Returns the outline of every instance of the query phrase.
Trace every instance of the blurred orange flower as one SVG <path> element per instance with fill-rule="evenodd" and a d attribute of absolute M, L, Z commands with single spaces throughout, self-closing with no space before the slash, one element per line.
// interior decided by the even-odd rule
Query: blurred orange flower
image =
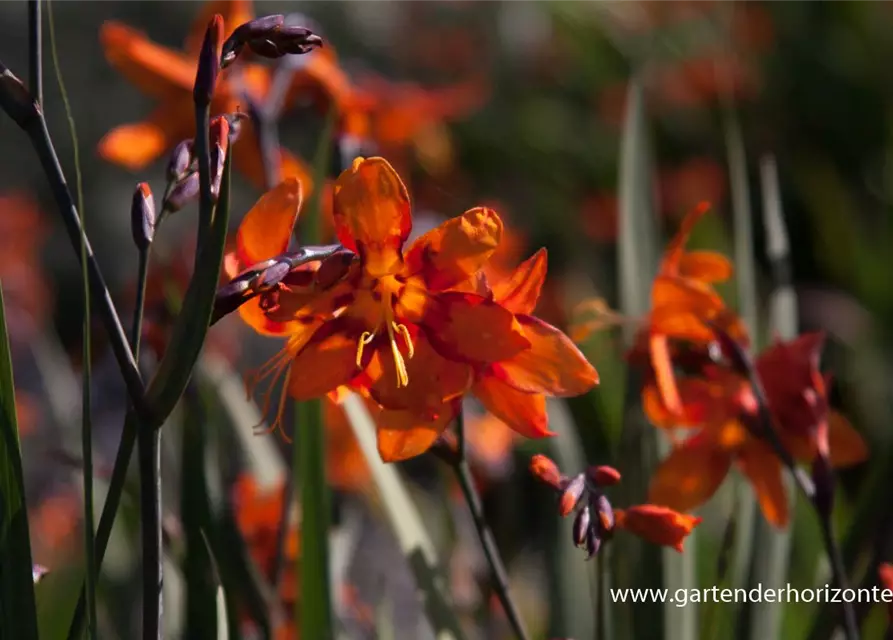
<path fill-rule="evenodd" d="M 690 344 L 706 346 L 715 340 L 713 332 L 705 323 L 714 322 L 724 327 L 730 335 L 743 342 L 747 342 L 747 331 L 740 319 L 728 310 L 712 284 L 726 280 L 732 275 L 732 265 L 726 257 L 716 252 L 706 251 L 686 251 L 685 246 L 694 226 L 708 210 L 707 203 L 702 203 L 685 217 L 676 235 L 667 247 L 651 292 L 652 306 L 647 322 L 647 340 L 651 363 L 663 401 L 672 414 L 681 414 L 682 409 L 670 355 L 670 340 L 683 341 Z"/>
<path fill-rule="evenodd" d="M 686 378 L 680 381 L 679 391 L 683 409 L 681 415 L 671 413 L 663 402 L 655 385 L 648 385 L 643 392 L 644 410 L 653 424 L 659 428 L 696 427 L 698 431 L 676 447 L 652 477 L 649 500 L 688 512 L 713 496 L 734 462 L 751 483 L 767 521 L 782 528 L 788 521 L 788 504 L 782 481 L 782 465 L 770 444 L 758 437 L 752 427 L 759 420 L 757 402 L 748 382 L 736 374 L 716 366 L 708 366 L 700 378 Z M 796 459 L 810 463 L 820 450 L 827 452 L 833 467 L 851 466 L 867 458 L 867 446 L 844 416 L 828 408 L 824 381 L 818 370 L 819 337 L 808 334 L 793 341 L 773 345 L 757 359 L 756 366 L 766 393 L 775 428 L 781 442 Z"/>
<path fill-rule="evenodd" d="M 671 547 L 682 553 L 684 540 L 703 519 L 699 517 L 682 514 L 665 507 L 647 504 L 614 510 L 615 526 L 627 530 L 644 539 L 655 544 Z"/>
<path fill-rule="evenodd" d="M 124 24 L 112 21 L 104 23 L 100 32 L 100 38 L 107 60 L 131 82 L 160 103 L 145 121 L 116 127 L 99 142 L 99 153 L 105 159 L 134 171 L 143 169 L 182 140 L 193 137 L 195 124 L 192 92 L 196 74 L 198 57 L 208 22 L 217 13 L 224 18 L 225 36 L 229 36 L 235 28 L 254 18 L 250 0 L 214 0 L 204 5 L 192 26 L 182 52 L 169 49 L 153 42 L 142 33 Z M 212 115 L 237 112 L 244 103 L 243 91 L 260 101 L 270 88 L 271 71 L 262 65 L 240 62 L 220 74 L 211 107 Z M 264 186 L 264 174 L 258 142 L 251 122 L 246 121 L 235 147 L 234 160 L 236 168 L 258 186 Z M 284 178 L 296 176 L 308 192 L 312 187 L 310 173 L 302 161 L 281 148 L 281 174 Z"/>

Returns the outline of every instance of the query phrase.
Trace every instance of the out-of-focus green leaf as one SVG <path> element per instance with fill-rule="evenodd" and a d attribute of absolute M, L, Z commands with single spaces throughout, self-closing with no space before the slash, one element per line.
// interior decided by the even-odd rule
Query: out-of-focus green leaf
<path fill-rule="evenodd" d="M 2 290 L 0 285 L 0 627 L 2 638 L 12 638 L 24 640 L 37 639 L 37 623 L 29 532 L 15 403 L 15 389 L 10 348 L 5 318 Z"/>
<path fill-rule="evenodd" d="M 753 234 L 753 216 L 747 172 L 746 156 L 740 123 L 733 107 L 729 105 L 725 110 L 724 134 L 726 146 L 733 214 L 735 277 L 738 312 L 747 326 L 756 345 L 760 329 Z M 756 506 L 755 496 L 748 482 L 736 475 L 734 479 L 737 509 L 734 515 L 735 521 L 734 541 L 731 560 L 731 585 L 736 588 L 743 587 L 747 581 L 753 548 L 753 535 Z"/>
<path fill-rule="evenodd" d="M 418 511 L 401 479 L 395 466 L 383 463 L 378 453 L 376 441 L 376 426 L 362 399 L 352 392 L 344 401 L 343 408 L 368 464 L 374 482 L 381 497 L 382 506 L 399 545 L 416 579 L 416 583 L 423 598 L 427 616 L 438 639 L 447 640 L 457 640 L 464 637 L 459 624 L 439 562 L 435 548 L 426 531 Z"/>
<path fill-rule="evenodd" d="M 786 585 L 789 566 L 791 534 L 790 530 L 777 530 L 761 518 L 757 521 L 754 548 L 759 551 L 754 555 L 753 578 L 752 583 L 761 585 L 765 588 L 782 588 Z M 789 242 L 784 223 L 777 169 L 773 158 L 767 157 L 761 160 L 761 182 L 763 198 L 763 211 L 767 242 L 767 254 L 773 265 L 780 265 L 789 260 Z M 776 281 L 770 301 L 769 323 L 774 333 L 784 339 L 791 339 L 796 336 L 798 329 L 797 304 L 795 294 L 790 282 Z M 779 637 L 784 608 L 772 603 L 755 602 L 750 604 L 750 637 L 754 640 Z M 792 506 L 797 498 L 792 479 L 785 474 L 784 481 L 785 489 Z"/>

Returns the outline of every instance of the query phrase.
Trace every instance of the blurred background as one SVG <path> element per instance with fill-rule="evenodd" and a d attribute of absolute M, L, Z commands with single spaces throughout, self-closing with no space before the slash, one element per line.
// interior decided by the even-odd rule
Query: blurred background
<path fill-rule="evenodd" d="M 649 204 L 641 243 L 657 228 L 659 248 L 698 201 L 710 201 L 714 213 L 696 230 L 694 245 L 733 253 L 733 203 L 749 208 L 759 306 L 758 345 L 771 337 L 767 300 L 773 284 L 763 220 L 766 167 L 776 166 L 800 328 L 829 333 L 823 368 L 834 373 L 833 399 L 872 446 L 873 459 L 843 475 L 839 525 L 853 569 L 861 576 L 873 553 L 888 554 L 890 455 L 893 229 L 892 5 L 888 2 L 564 2 L 388 2 L 348 0 L 336 2 L 254 2 L 255 14 L 296 13 L 336 51 L 341 71 L 386 98 L 392 124 L 383 117 L 379 137 L 409 186 L 420 230 L 479 203 L 495 207 L 509 224 L 504 261 L 512 266 L 543 245 L 549 249 L 549 280 L 537 314 L 574 335 L 603 378 L 596 392 L 557 406 L 563 436 L 578 464 L 613 463 L 630 479 L 632 498 L 643 502 L 648 466 L 624 449 L 626 384 L 623 337 L 615 331 L 573 333 L 581 321 L 580 303 L 600 299 L 619 309 L 618 241 L 623 145 L 630 140 L 630 94 L 643 97 L 635 160 L 643 167 L 636 197 Z M 79 271 L 43 175 L 25 136 L 5 117 L 0 119 L 0 270 L 11 333 L 35 561 L 51 568 L 38 590 L 42 631 L 54 638 L 67 623 L 81 560 L 78 411 L 81 326 Z M 88 232 L 123 318 L 128 324 L 138 259 L 130 238 L 129 208 L 134 184 L 144 180 L 162 194 L 167 152 L 136 172 L 100 157 L 99 140 L 117 126 L 146 120 L 159 103 L 110 65 L 99 37 L 104 21 L 120 21 L 167 48 L 182 50 L 202 2 L 53 2 L 59 60 L 76 125 Z M 593 570 L 558 532 L 551 496 L 528 477 L 526 459 L 550 444 L 522 442 L 488 416 L 475 415 L 473 451 L 489 517 L 510 569 L 514 591 L 537 638 L 591 632 Z M 347 637 L 372 637 L 386 599 L 400 638 L 430 636 L 407 569 L 368 488 L 340 477 L 333 506 L 337 601 Z M 211 498 L 251 506 L 237 509 L 237 523 L 252 550 L 252 535 L 276 533 L 289 447 L 276 436 L 251 437 L 252 402 L 227 407 L 198 391 L 185 416 L 202 415 L 219 462 Z M 402 465 L 448 569 L 453 597 L 480 637 L 508 637 L 465 508 L 429 455 Z M 102 579 L 102 637 L 133 637 L 139 600 L 137 507 L 125 499 Z M 279 348 L 230 317 L 212 330 L 206 350 L 214 361 L 198 379 L 225 397 L 241 398 L 241 375 Z M 125 394 L 99 326 L 94 336 L 95 457 L 100 478 L 110 470 L 119 436 Z M 281 119 L 282 144 L 311 163 L 327 113 L 312 90 L 298 95 Z M 719 495 L 697 541 L 695 585 L 713 586 L 736 501 Z M 28 77 L 26 2 L 0 2 L 0 59 L 22 78 Z M 156 240 L 158 290 L 191 245 L 196 212 L 189 207 L 170 219 Z M 817 584 L 820 542 L 808 512 L 793 525 L 789 581 L 802 587 Z M 45 103 L 50 130 L 69 181 L 74 181 L 73 148 L 46 41 Z M 184 468 L 173 443 L 163 470 L 171 575 L 175 576 Z M 819 606 L 783 606 L 780 637 L 808 637 Z M 728 614 L 701 609 L 698 626 L 708 638 L 741 629 Z M 257 184 L 237 175 L 233 225 L 262 192 Z M 183 597 L 169 596 L 166 607 L 171 638 L 184 633 Z M 661 637 L 660 611 L 651 622 L 626 615 L 636 637 Z M 880 637 L 887 622 L 882 606 L 864 611 L 866 636 Z M 567 585 L 566 565 L 576 567 L 577 591 Z M 738 294 L 734 284 L 721 290 L 734 307 Z M 166 320 L 149 314 L 148 332 Z M 167 588 L 184 588 L 173 576 Z"/>

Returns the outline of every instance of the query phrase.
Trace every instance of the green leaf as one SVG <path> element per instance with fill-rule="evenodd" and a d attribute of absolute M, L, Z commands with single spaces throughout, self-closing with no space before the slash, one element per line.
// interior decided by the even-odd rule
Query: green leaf
<path fill-rule="evenodd" d="M 0 629 L 2 638 L 12 638 L 24 640 L 38 639 L 29 532 L 15 403 L 15 391 L 10 348 L 5 318 L 2 289 L 0 285 Z"/>
<path fill-rule="evenodd" d="M 759 549 L 759 553 L 755 555 L 752 584 L 760 584 L 765 588 L 780 588 L 786 585 L 790 558 L 791 530 L 776 530 L 761 517 L 757 522 L 753 549 Z M 761 162 L 761 182 L 763 197 L 764 224 L 766 231 L 768 256 L 773 265 L 789 260 L 789 240 L 784 224 L 778 179 L 774 158 L 764 157 Z M 783 339 L 793 339 L 798 331 L 797 304 L 794 291 L 789 282 L 779 282 L 773 292 L 770 302 L 770 328 Z M 762 602 L 750 604 L 750 637 L 754 640 L 777 637 L 780 631 L 784 608 L 774 604 Z M 790 501 L 791 513 L 797 496 L 792 479 L 786 474 L 784 478 L 785 489 Z"/>
<path fill-rule="evenodd" d="M 395 466 L 385 464 L 378 453 L 376 439 L 376 425 L 362 399 L 352 392 L 344 401 L 343 408 L 365 457 L 375 484 L 381 497 L 382 506 L 399 545 L 416 579 L 417 586 L 422 596 L 427 615 L 437 638 L 441 640 L 458 640 L 464 637 L 451 601 L 445 578 L 442 571 L 434 544 L 429 537 L 419 513 L 397 471 Z"/>
<path fill-rule="evenodd" d="M 325 471 L 325 434 L 321 411 L 321 403 L 319 399 L 296 403 L 297 415 L 294 438 L 295 460 L 301 499 L 301 552 L 298 558 L 297 573 L 300 577 L 301 597 L 296 604 L 296 622 L 301 630 L 301 637 L 326 639 L 333 637 L 331 602 L 331 592 L 328 563 L 329 555 L 328 542 L 330 511 L 329 491 Z"/>

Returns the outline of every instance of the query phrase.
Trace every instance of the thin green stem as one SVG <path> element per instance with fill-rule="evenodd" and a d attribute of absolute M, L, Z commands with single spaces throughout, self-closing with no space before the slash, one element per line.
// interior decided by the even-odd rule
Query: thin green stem
<path fill-rule="evenodd" d="M 94 513 L 91 396 L 91 302 L 87 247 L 85 234 L 80 234 L 80 252 L 83 286 L 83 339 L 82 376 L 83 380 L 82 411 L 82 440 L 84 507 L 85 581 L 88 637 L 97 639 L 96 604 L 96 570 L 94 558 L 94 540 L 95 532 Z M 52 2 L 47 0 L 48 19 L 51 51 L 55 73 L 69 127 L 73 148 L 77 198 L 77 208 L 80 213 L 80 226 L 85 229 L 85 215 L 80 164 L 79 147 L 75 124 L 59 61 L 54 25 Z M 42 94 L 42 81 L 37 73 L 34 88 Z M 33 55 L 39 67 L 39 51 Z M 39 20 L 39 8 L 35 19 Z"/>
<path fill-rule="evenodd" d="M 529 636 L 517 607 L 511 596 L 507 574 L 491 530 L 485 519 L 481 499 L 477 492 L 465 454 L 464 420 L 461 409 L 456 419 L 457 454 L 452 465 L 469 509 L 487 561 L 490 567 L 494 589 L 513 631 L 520 640 L 528 640 Z"/>

